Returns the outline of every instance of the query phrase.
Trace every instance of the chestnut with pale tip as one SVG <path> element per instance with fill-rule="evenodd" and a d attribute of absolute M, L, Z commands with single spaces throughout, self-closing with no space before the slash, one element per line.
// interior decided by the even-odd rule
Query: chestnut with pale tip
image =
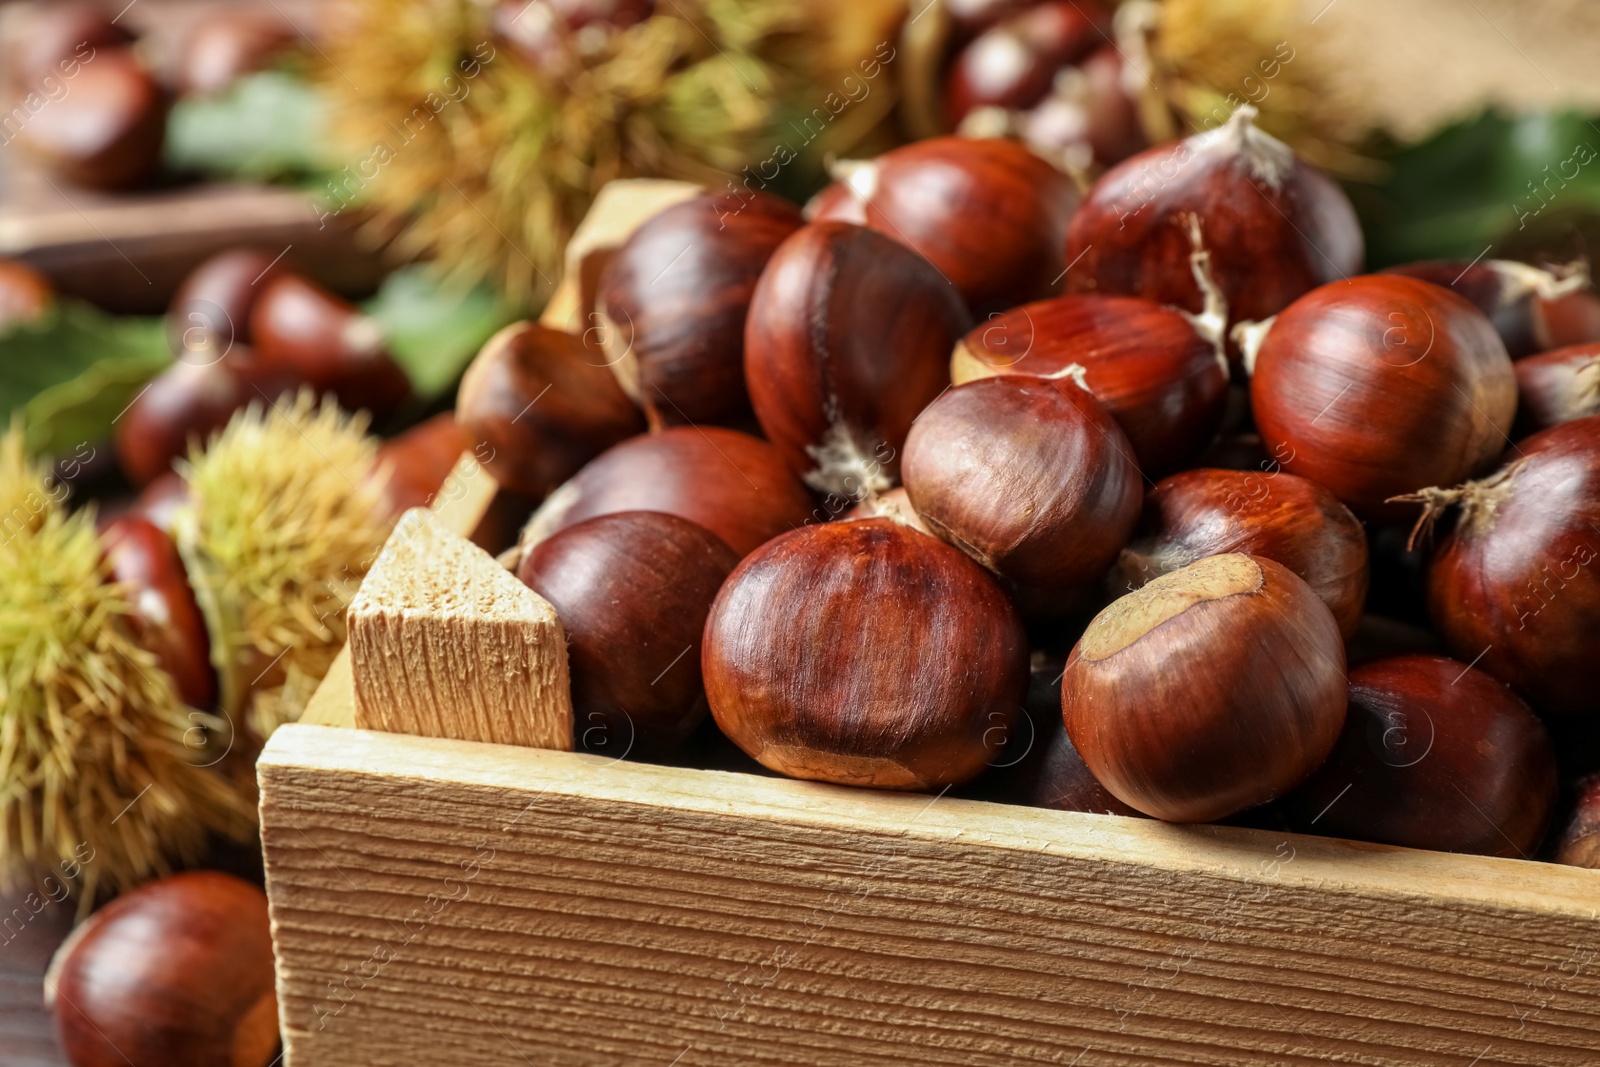
<path fill-rule="evenodd" d="M 835 165 L 836 185 L 819 196 L 807 212 L 812 221 L 836 220 L 863 225 L 912 248 L 931 263 L 942 279 L 955 286 L 968 307 L 979 314 L 1060 293 L 1066 264 L 1063 254 L 1068 223 L 1080 197 L 1072 179 L 1016 141 L 946 137 L 916 142 L 867 161 L 848 161 Z"/>
<path fill-rule="evenodd" d="M 1467 664 L 1439 656 L 1409 655 L 1374 661 L 1350 672 L 1348 719 L 1332 756 L 1289 800 L 1294 830 L 1416 848 L 1530 859 L 1542 840 L 1558 795 L 1555 751 L 1544 725 L 1506 685 Z"/>
<path fill-rule="evenodd" d="M 890 488 L 898 481 L 900 453 L 914 418 L 949 385 L 948 360 L 952 347 L 972 324 L 958 291 L 926 259 L 905 245 L 865 227 L 827 221 L 808 224 L 786 240 L 773 255 L 752 297 L 745 333 L 745 376 L 754 411 L 765 435 L 795 473 L 814 490 L 852 500 Z"/>
<path fill-rule="evenodd" d="M 1130 537 L 1138 520 L 1143 482 L 1125 435 L 1106 411 L 1077 380 L 1007 375 L 974 381 L 949 390 L 922 413 L 907 440 L 904 471 L 908 498 L 926 526 L 985 566 L 1044 600 L 1063 600 L 1104 573 Z"/>
<path fill-rule="evenodd" d="M 1360 624 L 1368 583 L 1368 549 L 1364 530 L 1358 519 L 1325 488 L 1291 474 L 1208 469 L 1196 469 L 1169 476 L 1147 493 L 1139 535 L 1120 552 L 1115 575 L 1128 590 L 1139 588 L 1154 578 L 1214 554 L 1241 553 L 1269 558 L 1284 565 L 1304 580 L 1331 610 L 1346 640 Z"/>
<path fill-rule="evenodd" d="M 1555 337 L 1565 319 L 1561 305 L 1569 298 L 1586 294 L 1590 284 L 1587 264 L 1582 261 L 1547 269 L 1516 261 L 1490 259 L 1470 263 L 1457 261 L 1430 261 L 1390 267 L 1383 272 L 1405 275 L 1440 285 L 1461 295 L 1485 313 L 1504 342 L 1514 361 L 1556 347 Z"/>
<path fill-rule="evenodd" d="M 621 752 L 630 741 L 634 751 L 662 751 L 683 740 L 705 715 L 706 704 L 701 675 L 701 647 L 707 616 L 721 585 L 740 560 L 738 554 L 704 527 L 670 514 L 632 510 L 600 516 L 566 528 L 528 551 L 518 566 L 517 577 L 554 606 L 568 639 L 573 706 L 580 742 L 588 731 L 604 730 L 606 752 Z"/>
<path fill-rule="evenodd" d="M 1303 580 L 1271 559 L 1232 553 L 1206 558 L 1162 576 L 1117 601 L 1096 616 L 1070 654 L 1062 682 L 1062 709 L 1067 732 L 1090 772 L 1117 798 L 1145 814 L 1175 822 L 1212 822 L 1275 799 L 1300 783 L 1325 759 L 1339 737 L 1345 716 L 1344 644 L 1332 613 Z"/>
<path fill-rule="evenodd" d="M 1397 522 L 1409 516 L 1389 499 L 1430 486 L 1452 485 L 1490 468 L 1507 445 L 1517 402 L 1515 375 L 1505 347 L 1486 317 L 1467 300 L 1441 287 L 1401 275 L 1367 275 L 1325 285 L 1296 300 L 1260 333 L 1249 332 L 1244 345 L 1255 421 L 1265 444 L 1286 470 L 1321 484 L 1363 518 Z"/>
<path fill-rule="evenodd" d="M 488 472 L 506 489 L 539 499 L 549 493 L 599 453 L 646 428 L 644 418 L 619 387 L 601 357 L 574 334 L 523 321 L 506 327 L 489 339 L 464 375 L 457 395 L 456 418 Z"/>
<path fill-rule="evenodd" d="M 744 560 L 724 584 L 707 620 L 703 658 L 705 686 L 712 713 L 723 733 L 764 766 L 792 777 L 890 789 L 928 789 L 966 781 L 984 769 L 1020 713 L 1028 682 L 1028 647 L 1020 618 L 993 576 L 950 546 L 889 519 L 880 518 L 809 526 L 775 539 Z"/>
<path fill-rule="evenodd" d="M 859 519 L 886 518 L 927 534 L 933 535 L 910 502 L 908 494 L 904 487 L 897 487 L 882 493 L 873 495 L 859 502 L 841 517 L 846 521 Z"/>
<path fill-rule="evenodd" d="M 1524 435 L 1544 430 L 1561 423 L 1600 414 L 1600 342 L 1566 347 L 1515 361 L 1514 367 L 1518 392 L 1517 433 Z"/>
<path fill-rule="evenodd" d="M 579 521 L 614 512 L 642 510 L 668 512 L 705 527 L 743 556 L 776 536 L 815 520 L 812 498 L 771 444 L 748 434 L 721 427 L 675 427 L 629 439 L 603 453 L 551 494 L 529 521 L 520 540 L 523 551 Z"/>
<path fill-rule="evenodd" d="M 745 325 L 754 286 L 775 249 L 804 223 L 798 208 L 780 198 L 757 192 L 745 198 L 702 194 L 663 210 L 638 228 L 607 263 L 598 282 L 597 309 L 608 364 L 629 397 L 643 408 L 654 426 L 704 423 L 733 424 L 749 419 L 749 398 L 745 387 L 743 353 Z"/>
<path fill-rule="evenodd" d="M 1600 688 L 1593 683 L 1594 651 L 1600 647 L 1600 415 L 1560 424 L 1518 442 L 1509 462 L 1485 478 L 1451 489 L 1428 489 L 1410 498 L 1425 505 L 1417 533 L 1425 535 L 1437 517 L 1458 508 L 1454 525 L 1439 541 L 1429 560 L 1426 574 L 1429 615 L 1455 656 L 1510 684 L 1542 714 L 1600 714 Z"/>
<path fill-rule="evenodd" d="M 260 889 L 220 872 L 194 871 L 152 882 L 107 904 L 76 929 L 60 947 L 45 978 L 45 995 L 63 1052 L 74 1067 L 268 1067 L 278 1059 L 279 1029 L 267 898 Z"/>
<path fill-rule="evenodd" d="M 1094 184 L 1072 220 L 1067 243 L 1067 291 L 1139 296 L 1195 312 L 1203 311 L 1204 297 L 1189 268 L 1189 219 L 1198 219 L 1204 244 L 1212 252 L 1212 266 L 1233 321 L 1265 319 L 1315 287 L 1360 272 L 1365 254 L 1360 225 L 1348 198 L 1335 183 L 1255 125 L 1256 109 L 1247 105 L 1236 110 L 1226 124 L 1179 141 L 1148 149 L 1111 168 Z"/>

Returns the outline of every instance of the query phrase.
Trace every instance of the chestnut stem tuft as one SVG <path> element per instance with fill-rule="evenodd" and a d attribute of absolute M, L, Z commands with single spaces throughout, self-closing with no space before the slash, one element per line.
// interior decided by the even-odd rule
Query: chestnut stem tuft
<path fill-rule="evenodd" d="M 1247 376 L 1254 376 L 1257 358 L 1264 342 L 1276 319 L 1276 315 L 1261 321 L 1243 321 L 1236 324 L 1230 332 L 1230 337 L 1241 351 L 1242 365 Z"/>
<path fill-rule="evenodd" d="M 1228 313 L 1226 297 L 1216 282 L 1211 270 L 1211 254 L 1204 244 L 1200 217 L 1194 213 L 1189 213 L 1186 218 L 1189 239 L 1191 243 L 1190 268 L 1203 299 L 1203 308 L 1200 313 L 1182 312 L 1198 333 L 1212 344 L 1219 364 L 1225 376 L 1231 372 L 1225 344 Z"/>

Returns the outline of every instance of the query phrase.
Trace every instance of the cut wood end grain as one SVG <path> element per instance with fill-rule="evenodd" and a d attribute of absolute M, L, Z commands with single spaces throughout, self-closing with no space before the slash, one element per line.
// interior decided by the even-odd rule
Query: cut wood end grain
<path fill-rule="evenodd" d="M 363 728 L 444 738 L 567 750 L 572 748 L 572 714 L 564 630 L 552 606 L 511 575 L 488 554 L 448 528 L 435 514 L 417 507 L 403 515 L 349 609 L 349 643 L 354 690 L 355 724 Z"/>

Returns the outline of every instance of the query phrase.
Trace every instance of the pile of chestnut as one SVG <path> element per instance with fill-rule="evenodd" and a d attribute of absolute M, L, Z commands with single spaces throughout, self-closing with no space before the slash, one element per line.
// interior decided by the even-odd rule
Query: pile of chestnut
<path fill-rule="evenodd" d="M 1256 127 L 1246 107 L 1220 127 L 1131 156 L 1085 191 L 1017 141 L 944 137 L 849 166 L 803 210 L 760 191 L 696 196 L 655 214 L 608 256 L 584 334 L 520 323 L 490 341 L 462 383 L 456 417 L 503 487 L 542 501 L 506 562 L 555 607 L 567 628 L 579 743 L 677 760 L 709 733 L 780 775 L 877 788 L 946 791 L 1188 822 L 1230 820 L 1423 848 L 1528 857 L 1548 853 L 1562 789 L 1600 766 L 1600 688 L 1587 681 L 1600 640 L 1600 308 L 1581 266 L 1547 269 L 1500 261 L 1422 265 L 1365 275 L 1359 224 L 1341 188 Z M 1559 853 L 1572 863 L 1595 857 L 1594 783 Z"/>

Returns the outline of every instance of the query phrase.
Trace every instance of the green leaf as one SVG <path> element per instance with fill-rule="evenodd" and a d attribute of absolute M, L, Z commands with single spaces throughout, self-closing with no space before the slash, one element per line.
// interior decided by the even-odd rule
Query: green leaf
<path fill-rule="evenodd" d="M 392 273 L 363 309 L 385 327 L 390 352 L 407 372 L 415 392 L 424 400 L 433 399 L 452 387 L 486 340 L 499 329 L 518 318 L 518 312 L 491 289 L 481 285 L 467 289 L 441 285 L 430 268 L 417 264 Z"/>
<path fill-rule="evenodd" d="M 114 421 L 149 379 L 173 363 L 161 318 L 115 318 L 77 301 L 61 300 L 37 322 L 20 326 L 0 337 L 0 410 L 5 412 L 5 424 L 20 414 L 24 423 L 28 448 L 36 454 L 53 455 L 66 453 L 83 443 L 109 438 Z"/>
<path fill-rule="evenodd" d="M 327 132 L 327 107 L 323 96 L 306 80 L 279 69 L 241 76 L 227 89 L 216 96 L 183 98 L 174 105 L 168 121 L 165 151 L 167 164 L 175 169 L 242 178 L 268 180 L 310 175 L 333 168 L 335 157 Z"/>

